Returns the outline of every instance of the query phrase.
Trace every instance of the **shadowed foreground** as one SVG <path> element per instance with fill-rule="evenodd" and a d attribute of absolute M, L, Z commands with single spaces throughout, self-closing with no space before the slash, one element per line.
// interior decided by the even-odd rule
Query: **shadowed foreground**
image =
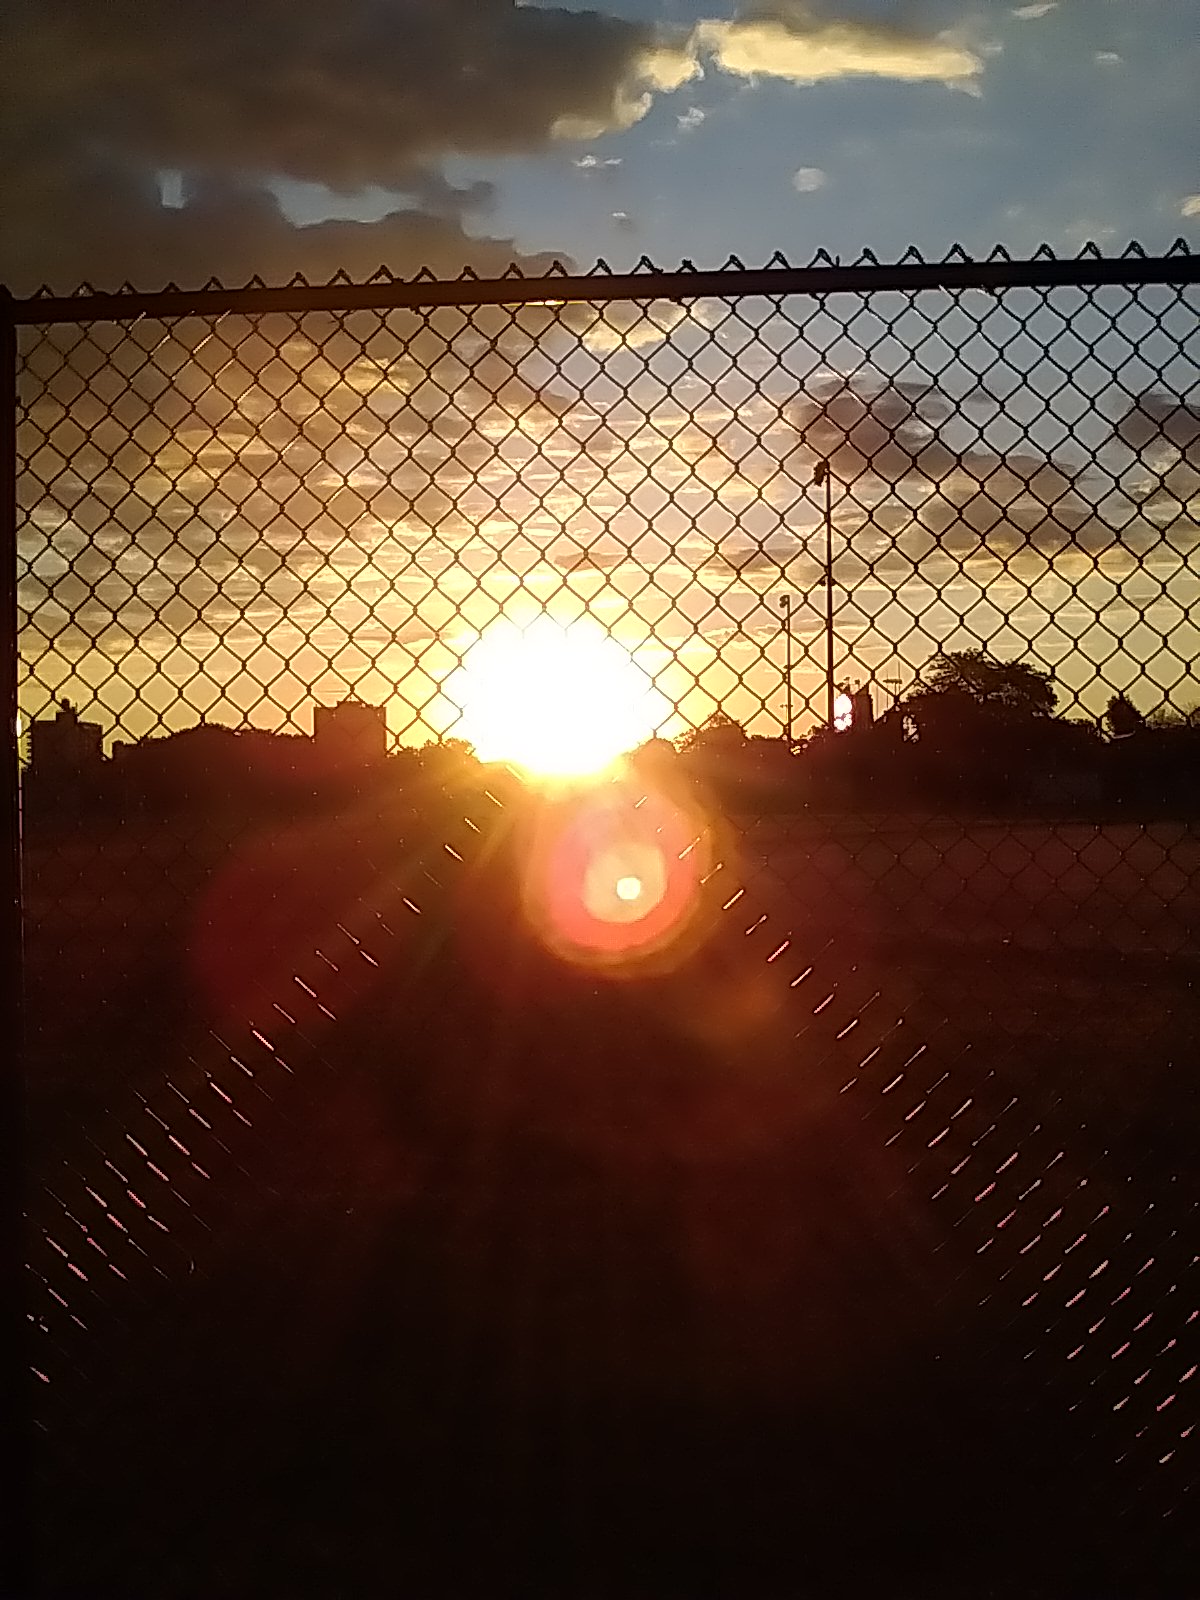
<path fill-rule="evenodd" d="M 137 1257 L 94 1223 L 122 1282 L 96 1267 L 67 1293 L 87 1332 L 61 1321 L 49 1335 L 40 1493 L 42 1563 L 50 1596 L 622 1595 L 1181 1595 L 1188 1566 L 1181 1472 L 1156 1470 L 1165 1434 L 1124 1428 L 1105 1331 L 1074 1358 L 1075 1321 L 1098 1302 L 1091 1245 L 1063 1254 L 1084 1206 L 1114 1291 L 1138 1270 L 1152 1200 L 1154 1256 L 1134 1303 L 1184 1334 L 1165 1359 L 1175 1369 L 1196 1324 L 1172 1320 L 1194 1191 L 1158 1161 L 1130 1171 L 1129 1106 L 1077 1118 L 1078 1090 L 1031 1074 L 1020 1028 L 982 1029 L 971 997 L 882 955 L 881 914 L 832 936 L 810 912 L 822 889 L 804 863 L 738 897 L 733 863 L 710 875 L 689 956 L 673 969 L 618 982 L 556 963 L 521 932 L 516 881 L 521 837 L 503 820 L 399 837 L 396 819 L 376 814 L 210 856 L 176 906 L 125 905 L 129 960 L 88 1012 L 48 1001 L 65 972 L 49 899 L 33 922 L 35 1110 L 46 1186 L 33 1229 L 69 1238 L 86 1190 L 120 1214 L 123 1183 L 165 1223 Z M 1079 1262 L 1084 1300 L 1045 1307 Z M 1159 1072 L 1157 1123 L 1172 1124 Z"/>

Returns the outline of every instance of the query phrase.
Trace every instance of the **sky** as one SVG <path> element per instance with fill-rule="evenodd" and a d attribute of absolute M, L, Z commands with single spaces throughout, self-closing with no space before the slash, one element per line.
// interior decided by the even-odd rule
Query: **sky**
<path fill-rule="evenodd" d="M 813 439 L 838 471 L 839 670 L 906 682 L 939 643 L 983 641 L 1007 654 L 1034 651 L 1091 713 L 1115 686 L 1190 703 L 1199 641 L 1193 626 L 1198 378 L 1195 304 L 1167 291 L 1041 307 L 1039 354 L 1018 324 L 1029 303 L 993 304 L 977 334 L 945 298 L 925 303 L 948 347 L 909 308 L 856 303 L 795 342 L 802 309 L 741 304 L 752 334 L 721 303 L 612 312 L 606 325 L 575 310 L 479 319 L 475 330 L 409 320 L 92 333 L 63 357 L 65 332 L 36 338 L 26 352 L 22 553 L 27 713 L 68 691 L 114 733 L 180 726 L 202 714 L 304 727 L 313 698 L 384 697 L 398 737 L 454 731 L 443 689 L 467 640 L 500 614 L 592 615 L 625 641 L 691 721 L 720 704 L 777 732 L 783 697 L 778 592 L 797 591 L 801 647 L 819 648 Z M 1034 3 L 622 0 L 605 8 L 491 0 L 216 0 L 187 8 L 157 0 L 13 0 L 2 23 L 10 63 L 0 277 L 14 289 L 139 286 L 394 272 L 630 266 L 855 255 L 1037 249 L 1200 246 L 1200 39 L 1193 0 L 1038 0 Z M 1002 346 L 999 396 L 978 394 L 979 344 L 987 336 Z M 1069 393 L 1055 405 L 1048 353 L 1070 372 Z M 801 699 L 820 690 L 808 658 L 798 669 Z"/>
<path fill-rule="evenodd" d="M 808 12 L 798 7 L 764 7 L 763 14 L 805 23 L 792 35 L 781 23 L 737 24 L 709 3 L 673 5 L 626 4 L 620 15 L 691 27 L 696 45 L 695 75 L 651 99 L 639 121 L 600 138 L 496 161 L 458 154 L 448 167 L 458 182 L 483 181 L 497 185 L 488 219 L 529 247 L 625 263 L 643 252 L 659 263 L 717 264 L 731 253 L 758 263 L 777 250 L 800 262 L 819 248 L 851 257 L 864 247 L 894 257 L 912 242 L 936 255 L 955 241 L 978 253 L 1000 242 L 1019 254 L 1045 243 L 1071 253 L 1091 239 L 1108 249 L 1136 238 L 1159 250 L 1180 236 L 1198 240 L 1200 155 L 1193 96 L 1200 66 L 1193 7 L 1185 0 L 1063 0 L 1057 5 L 864 5 Z M 331 201 L 324 190 L 287 183 L 277 191 L 297 221 L 322 216 Z M 886 26 L 907 15 L 909 29 L 893 42 Z M 350 201 L 346 213 L 369 214 Z"/>
<path fill-rule="evenodd" d="M 215 0 L 185 8 L 168 0 L 12 0 L 6 11 L 8 153 L 0 277 L 20 294 L 41 284 L 199 282 L 212 275 L 372 270 L 383 261 L 398 273 L 549 252 L 588 267 L 595 260 L 718 263 L 730 254 L 762 262 L 776 249 L 799 261 L 815 252 L 896 254 L 910 243 L 936 255 L 948 247 L 1076 250 L 1087 240 L 1118 248 L 1134 237 L 1156 252 L 1180 236 L 1200 242 L 1200 126 L 1193 112 L 1200 53 L 1194 0 L 1039 0 L 1017 5 L 956 0 L 763 0 L 730 7 L 715 0 L 610 0 L 608 7 L 495 0 Z"/>

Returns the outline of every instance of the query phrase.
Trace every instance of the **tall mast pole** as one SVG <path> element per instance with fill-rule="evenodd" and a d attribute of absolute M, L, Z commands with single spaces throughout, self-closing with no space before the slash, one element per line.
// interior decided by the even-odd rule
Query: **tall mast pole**
<path fill-rule="evenodd" d="M 785 684 L 786 700 L 785 723 L 785 737 L 790 751 L 793 741 L 793 649 L 792 626 L 792 595 L 784 594 L 779 601 L 785 635 Z"/>
<path fill-rule="evenodd" d="M 818 486 L 823 484 L 825 489 L 824 515 L 825 533 L 825 624 L 826 662 L 825 669 L 826 691 L 826 718 L 828 728 L 832 731 L 835 725 L 834 636 L 833 541 L 832 492 L 832 476 L 828 460 L 819 460 L 814 468 L 814 481 Z"/>

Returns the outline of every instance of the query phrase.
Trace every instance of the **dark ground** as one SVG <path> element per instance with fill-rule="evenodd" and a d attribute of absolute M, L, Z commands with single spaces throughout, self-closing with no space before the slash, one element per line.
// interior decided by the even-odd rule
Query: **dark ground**
<path fill-rule="evenodd" d="M 1183 1596 L 1194 1592 L 1187 1500 L 1194 1361 L 1199 845 L 1193 833 L 943 825 L 749 832 L 704 889 L 705 937 L 680 970 L 623 983 L 571 974 L 528 946 L 512 898 L 513 844 L 462 827 L 460 807 L 423 835 L 386 816 L 346 817 L 239 844 L 124 830 L 86 844 L 34 837 L 27 855 L 36 1295 L 42 1321 L 40 1552 L 49 1596 L 599 1595 Z"/>

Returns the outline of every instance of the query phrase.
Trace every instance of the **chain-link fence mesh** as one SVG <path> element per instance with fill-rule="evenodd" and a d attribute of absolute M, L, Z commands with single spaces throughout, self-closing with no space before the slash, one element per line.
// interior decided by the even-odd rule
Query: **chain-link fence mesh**
<path fill-rule="evenodd" d="M 19 302 L 17 541 L 31 1272 L 42 1557 L 50 1593 L 375 1593 L 399 1577 L 422 1592 L 796 1592 L 797 1582 L 961 1595 L 964 1562 L 997 1593 L 1083 1593 L 1122 1562 L 1148 1593 L 1181 1593 L 1194 1454 L 1200 735 L 1196 621 L 1200 422 L 1195 258 L 951 262 L 522 281 L 308 286 Z M 535 774 L 633 751 L 599 779 L 548 788 Z"/>

